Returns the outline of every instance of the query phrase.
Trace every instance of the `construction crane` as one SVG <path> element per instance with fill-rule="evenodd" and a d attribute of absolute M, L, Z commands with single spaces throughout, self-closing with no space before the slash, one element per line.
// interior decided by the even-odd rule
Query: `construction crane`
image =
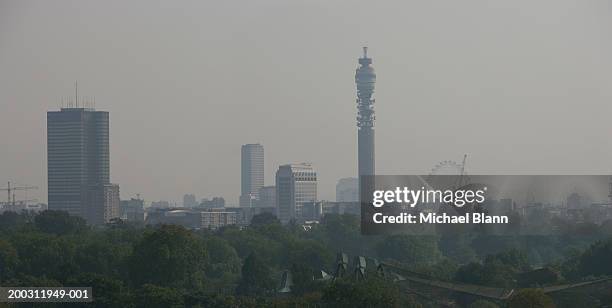
<path fill-rule="evenodd" d="M 3 188 L 0 188 L 0 191 L 7 191 L 7 201 L 6 205 L 8 206 L 10 205 L 15 206 L 16 204 L 15 191 L 25 191 L 27 195 L 27 190 L 38 189 L 38 187 L 36 186 L 27 185 L 19 186 L 11 186 L 11 182 L 9 180 L 7 183 L 7 187 Z M 34 200 L 19 200 L 26 203 L 29 201 L 36 201 Z M 12 203 L 11 200 L 11 195 L 12 197 Z"/>

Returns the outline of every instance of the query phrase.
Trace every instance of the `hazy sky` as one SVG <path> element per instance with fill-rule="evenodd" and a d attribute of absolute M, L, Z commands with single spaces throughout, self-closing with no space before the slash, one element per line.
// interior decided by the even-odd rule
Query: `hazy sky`
<path fill-rule="evenodd" d="M 198 198 L 223 195 L 230 204 L 236 204 L 240 190 L 240 144 L 259 142 L 265 146 L 266 185 L 272 185 L 278 164 L 311 161 L 319 173 L 319 197 L 334 200 L 337 179 L 356 175 L 356 116 L 354 73 L 362 45 L 369 45 L 378 77 L 376 88 L 376 118 L 377 174 L 427 173 L 439 160 L 459 160 L 468 152 L 468 172 L 473 174 L 608 173 L 612 170 L 612 6 L 609 1 L 560 0 L 464 1 L 286 1 L 40 1 L 0 0 L 0 180 L 40 186 L 38 191 L 29 195 L 46 202 L 46 111 L 59 108 L 61 96 L 73 95 L 75 79 L 81 95 L 96 96 L 96 109 L 111 111 L 111 180 L 120 184 L 122 199 L 141 193 L 145 200 L 181 200 L 183 193 L 195 193 Z"/>

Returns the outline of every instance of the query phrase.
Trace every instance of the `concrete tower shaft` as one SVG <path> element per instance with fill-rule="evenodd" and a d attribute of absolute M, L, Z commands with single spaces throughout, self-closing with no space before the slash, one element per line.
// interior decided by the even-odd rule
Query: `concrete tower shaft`
<path fill-rule="evenodd" d="M 376 75 L 374 69 L 371 65 L 372 59 L 367 56 L 367 47 L 363 47 L 363 57 L 359 59 L 359 66 L 356 71 L 355 79 L 357 91 L 357 107 L 358 111 L 357 116 L 358 138 L 358 165 L 360 180 L 362 175 L 375 175 L 374 124 L 375 120 L 374 107 L 375 100 L 372 97 L 375 89 Z"/>

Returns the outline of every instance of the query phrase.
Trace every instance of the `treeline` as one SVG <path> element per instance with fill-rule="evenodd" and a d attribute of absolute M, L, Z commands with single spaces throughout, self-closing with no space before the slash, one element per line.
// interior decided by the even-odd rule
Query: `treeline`
<path fill-rule="evenodd" d="M 0 286 L 92 286 L 95 302 L 84 307 L 284 307 L 321 306 L 342 307 L 436 307 L 436 303 L 402 289 L 401 285 L 376 276 L 370 267 L 367 281 L 357 281 L 347 278 L 334 281 L 319 279 L 322 271 L 334 274 L 336 253 L 341 251 L 353 256 L 361 255 L 398 264 L 428 278 L 500 287 L 530 287 L 578 281 L 597 276 L 612 275 L 612 241 L 604 227 L 579 234 L 568 233 L 556 236 L 503 237 L 486 234 L 451 234 L 440 236 L 412 236 L 406 235 L 364 236 L 360 234 L 358 217 L 346 215 L 327 215 L 321 223 L 306 231 L 298 224 L 281 225 L 273 215 L 265 214 L 256 216 L 249 227 L 241 228 L 233 226 L 214 231 L 207 230 L 191 231 L 178 226 L 144 226 L 118 222 L 100 227 L 88 227 L 82 219 L 55 211 L 46 211 L 39 214 L 6 212 L 0 215 Z M 284 270 L 291 271 L 294 284 L 289 294 L 279 295 L 278 291 Z M 550 297 L 536 293 L 521 293 L 527 300 L 548 302 Z M 543 266 L 555 275 L 536 275 L 531 278 L 526 273 Z M 465 305 L 488 305 L 495 308 L 493 303 L 477 301 Z"/>

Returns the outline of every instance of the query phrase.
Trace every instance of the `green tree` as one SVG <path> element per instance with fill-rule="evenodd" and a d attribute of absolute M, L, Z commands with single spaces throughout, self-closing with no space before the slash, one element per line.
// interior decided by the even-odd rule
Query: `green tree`
<path fill-rule="evenodd" d="M 476 252 L 479 256 L 483 256 L 496 254 L 510 249 L 514 249 L 520 247 L 520 245 L 515 237 L 506 236 L 498 235 L 481 235 L 471 241 L 471 246 Z"/>
<path fill-rule="evenodd" d="M 14 278 L 10 280 L 6 283 L 4 285 L 20 287 L 61 287 L 64 285 L 57 280 L 44 277 L 46 276 L 37 277 L 29 275 L 22 274 L 17 277 L 19 278 Z"/>
<path fill-rule="evenodd" d="M 482 284 L 485 279 L 484 276 L 484 266 L 477 262 L 471 262 L 471 263 L 461 266 L 457 271 L 455 275 L 455 280 L 466 283 L 473 284 Z"/>
<path fill-rule="evenodd" d="M 293 264 L 290 269 L 292 277 L 293 286 L 291 288 L 291 292 L 295 295 L 299 296 L 311 292 L 318 291 L 322 288 L 322 284 L 318 281 L 314 280 L 315 273 L 313 269 L 303 264 Z"/>
<path fill-rule="evenodd" d="M 579 265 L 580 272 L 583 276 L 590 275 L 608 275 L 612 274 L 612 257 L 612 239 L 598 242 L 592 245 L 584 252 L 580 258 Z"/>
<path fill-rule="evenodd" d="M 313 240 L 293 240 L 286 244 L 287 249 L 284 251 L 287 256 L 285 265 L 294 264 L 302 264 L 314 270 L 327 270 L 328 266 L 334 259 L 334 254 L 322 244 Z"/>
<path fill-rule="evenodd" d="M 183 293 L 179 290 L 173 288 L 157 286 L 150 284 L 145 284 L 134 292 L 134 302 L 136 307 L 149 308 L 173 308 L 184 307 L 184 300 Z"/>
<path fill-rule="evenodd" d="M 401 235 L 391 235 L 387 237 L 377 245 L 379 255 L 383 258 L 391 258 L 401 262 L 416 264 L 430 264 L 436 262 L 439 258 L 440 254 L 438 249 L 436 237 L 431 236 L 421 236 Z"/>
<path fill-rule="evenodd" d="M 540 289 L 524 289 L 519 291 L 513 295 L 510 299 L 508 303 L 508 308 L 551 308 L 555 307 L 553 300 Z"/>
<path fill-rule="evenodd" d="M 477 300 L 472 303 L 468 305 L 468 308 L 498 308 L 500 307 L 496 304 L 489 301 L 483 300 Z"/>
<path fill-rule="evenodd" d="M 211 236 L 205 240 L 205 245 L 207 249 L 209 258 L 208 267 L 207 265 L 206 272 L 207 276 L 213 278 L 221 278 L 225 273 L 234 274 L 238 274 L 240 271 L 240 259 L 235 249 L 225 240 L 216 236 Z"/>
<path fill-rule="evenodd" d="M 17 269 L 18 259 L 18 255 L 16 250 L 11 243 L 5 240 L 0 239 L 0 282 L 5 281 L 13 277 Z"/>
<path fill-rule="evenodd" d="M 67 284 L 67 286 L 73 286 L 77 287 L 86 286 L 92 288 L 94 301 L 91 303 L 87 304 L 87 307 L 129 307 L 130 300 L 127 288 L 123 285 L 122 281 L 98 274 L 82 274 L 77 277 L 70 280 Z"/>
<path fill-rule="evenodd" d="M 428 265 L 418 266 L 412 267 L 416 272 L 424 274 L 436 280 L 449 281 L 453 280 L 459 267 L 459 265 L 451 259 L 447 258 L 443 258 L 438 262 L 432 265 Z"/>
<path fill-rule="evenodd" d="M 79 243 L 75 253 L 75 262 L 78 266 L 81 273 L 95 273 L 117 278 L 123 276 L 124 265 L 131 251 L 130 247 L 109 241 L 104 236 L 89 236 L 87 237 L 75 238 Z"/>
<path fill-rule="evenodd" d="M 19 258 L 19 265 L 18 270 L 21 274 L 41 277 L 43 276 L 60 281 L 64 281 L 68 278 L 78 273 L 78 265 L 74 260 L 76 248 L 76 243 L 69 238 L 65 237 L 61 237 L 35 232 L 25 232 L 27 233 L 17 234 L 10 240 L 17 251 Z"/>
<path fill-rule="evenodd" d="M 485 258 L 485 263 L 489 262 L 498 261 L 504 264 L 512 267 L 518 270 L 529 270 L 529 263 L 526 255 L 523 251 L 516 249 L 511 249 L 494 255 L 490 255 Z"/>
<path fill-rule="evenodd" d="M 131 280 L 137 285 L 148 283 L 160 286 L 185 287 L 190 288 L 201 287 L 206 263 L 206 251 L 201 240 L 183 227 L 174 225 L 163 225 L 158 229 L 146 235 L 135 245 L 133 253 L 128 260 Z"/>
<path fill-rule="evenodd" d="M 252 217 L 250 226 L 252 227 L 256 227 L 264 225 L 275 224 L 280 224 L 280 222 L 276 216 L 270 213 L 265 212 L 260 214 L 255 215 Z"/>
<path fill-rule="evenodd" d="M 476 259 L 476 254 L 470 245 L 470 240 L 469 236 L 464 233 L 459 234 L 446 234 L 441 237 L 439 241 L 440 249 L 445 256 L 461 264 L 473 261 Z"/>
<path fill-rule="evenodd" d="M 220 236 L 229 242 L 237 252 L 240 258 L 245 258 L 252 253 L 256 253 L 258 257 L 268 264 L 278 264 L 281 262 L 283 253 L 283 246 L 280 242 L 265 235 L 261 234 L 260 230 L 254 230 L 250 229 L 247 231 L 235 227 L 224 228 L 220 234 Z"/>
<path fill-rule="evenodd" d="M 359 218 L 353 215 L 345 215 L 329 214 L 324 216 L 321 222 L 321 229 L 323 240 L 327 241 L 327 245 L 335 251 L 343 251 L 352 254 L 362 254 L 366 243 L 365 238 L 361 235 Z"/>
<path fill-rule="evenodd" d="M 416 308 L 422 305 L 409 298 L 403 298 L 399 288 L 394 284 L 384 280 L 373 277 L 367 280 L 356 282 L 345 280 L 337 280 L 326 288 L 323 293 L 322 302 L 331 307 L 345 307 L 349 308 L 360 307 L 409 307 Z"/>
<path fill-rule="evenodd" d="M 11 211 L 4 211 L 0 216 L 0 231 L 13 231 L 25 226 L 32 218 L 32 214 L 21 212 L 23 213 L 18 213 Z"/>
<path fill-rule="evenodd" d="M 240 295 L 246 295 L 250 296 L 271 294 L 274 290 L 275 282 L 272 277 L 269 267 L 263 262 L 252 252 L 245 260 L 242 269 L 242 275 L 235 292 Z"/>
<path fill-rule="evenodd" d="M 521 272 L 528 269 L 527 258 L 523 252 L 516 250 L 509 250 L 509 251 L 487 256 L 482 264 L 475 262 L 470 263 L 459 268 L 456 273 L 455 278 L 456 280 L 467 283 L 499 287 L 513 287 L 516 283 L 516 275 Z"/>
<path fill-rule="evenodd" d="M 579 279 L 581 275 L 580 271 L 581 263 L 580 265 L 581 257 L 581 251 L 577 249 L 573 248 L 568 250 L 564 257 L 563 261 L 556 265 L 564 279 L 570 281 Z"/>
<path fill-rule="evenodd" d="M 235 249 L 225 240 L 216 236 L 207 236 L 205 239 L 205 244 L 209 255 L 209 259 L 205 271 L 208 282 L 205 287 L 210 291 L 228 293 L 234 291 L 236 282 L 239 279 L 241 266 L 241 261 Z"/>
<path fill-rule="evenodd" d="M 80 217 L 75 216 L 71 216 L 65 211 L 46 210 L 37 215 L 34 219 L 34 222 L 37 229 L 43 232 L 59 235 L 72 234 L 84 231 L 87 227 L 85 220 Z"/>

